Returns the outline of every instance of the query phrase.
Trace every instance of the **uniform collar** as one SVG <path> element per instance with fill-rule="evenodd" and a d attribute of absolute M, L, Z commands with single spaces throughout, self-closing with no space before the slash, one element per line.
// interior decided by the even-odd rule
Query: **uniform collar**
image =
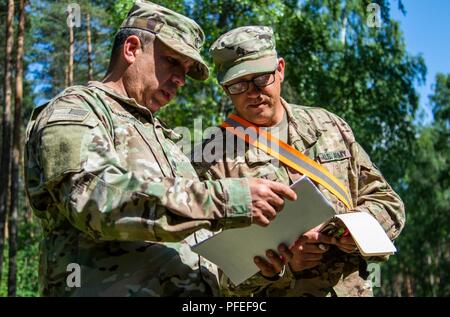
<path fill-rule="evenodd" d="M 286 102 L 282 97 L 281 100 L 282 104 L 287 114 L 288 120 L 288 124 L 289 144 L 295 147 L 302 152 L 313 146 L 317 141 L 320 136 L 311 126 L 310 121 L 305 118 L 301 116 L 294 116 L 291 105 Z"/>
<path fill-rule="evenodd" d="M 283 106 L 286 112 L 288 121 L 288 143 L 299 151 L 304 153 L 314 159 L 315 155 L 315 146 L 321 134 L 311 127 L 311 124 L 307 117 L 299 116 L 294 116 L 292 109 L 292 106 L 280 97 Z M 272 156 L 261 150 L 256 147 L 249 147 L 245 154 L 245 159 L 249 162 L 265 162 L 273 160 Z"/>
<path fill-rule="evenodd" d="M 88 87 L 94 87 L 102 91 L 109 96 L 115 100 L 122 104 L 127 104 L 125 105 L 131 106 L 135 108 L 142 113 L 151 117 L 153 122 L 154 116 L 153 118 L 153 114 L 150 110 L 143 106 L 137 103 L 137 102 L 134 98 L 130 98 L 127 96 L 122 95 L 118 93 L 113 89 L 109 87 L 103 83 L 98 81 L 89 81 L 88 83 Z"/>

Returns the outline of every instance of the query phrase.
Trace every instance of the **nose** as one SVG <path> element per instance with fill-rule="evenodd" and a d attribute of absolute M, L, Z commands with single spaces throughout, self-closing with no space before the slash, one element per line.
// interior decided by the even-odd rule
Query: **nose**
<path fill-rule="evenodd" d="M 172 77 L 172 81 L 178 86 L 176 87 L 181 87 L 185 85 L 185 79 L 186 73 L 182 70 L 178 70 L 180 71 L 175 72 Z"/>
<path fill-rule="evenodd" d="M 259 96 L 261 92 L 261 88 L 257 87 L 253 82 L 249 82 L 249 87 L 247 91 L 247 95 L 250 97 L 257 97 Z"/>

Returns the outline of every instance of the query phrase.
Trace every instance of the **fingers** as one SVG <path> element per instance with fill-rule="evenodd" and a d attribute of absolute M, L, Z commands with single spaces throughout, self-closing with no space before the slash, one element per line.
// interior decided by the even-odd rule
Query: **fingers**
<path fill-rule="evenodd" d="M 270 223 L 270 221 L 266 218 L 262 216 L 258 218 L 254 218 L 253 220 L 253 224 L 254 223 L 263 227 L 267 227 Z"/>
<path fill-rule="evenodd" d="M 252 223 L 254 223 L 263 227 L 265 227 L 269 225 L 270 224 L 270 220 L 267 219 L 264 215 L 260 214 L 256 215 L 253 215 L 252 219 Z"/>
<path fill-rule="evenodd" d="M 352 253 L 356 251 L 358 249 L 354 247 L 350 247 L 338 246 L 339 249 L 346 253 Z"/>
<path fill-rule="evenodd" d="M 356 246 L 356 245 L 352 237 L 350 236 L 346 237 L 343 237 L 338 240 L 339 244 L 350 244 Z"/>
<path fill-rule="evenodd" d="M 277 213 L 275 209 L 270 204 L 266 202 L 262 202 L 261 204 L 261 208 L 263 216 L 270 221 L 271 221 L 274 219 L 275 219 Z"/>
<path fill-rule="evenodd" d="M 312 229 L 306 232 L 305 234 L 309 232 L 320 232 L 320 229 L 322 229 L 324 225 L 324 223 L 322 223 L 318 225 Z"/>
<path fill-rule="evenodd" d="M 285 263 L 290 262 L 293 257 L 293 253 L 285 244 L 281 244 L 278 246 L 278 250 L 281 255 L 284 259 Z"/>
<path fill-rule="evenodd" d="M 272 266 L 264 259 L 261 257 L 258 256 L 254 257 L 254 263 L 256 264 L 260 271 L 263 276 L 270 277 L 274 276 L 276 274 Z"/>
<path fill-rule="evenodd" d="M 302 257 L 303 262 L 318 262 L 322 260 L 323 256 L 322 254 L 306 253 L 304 253 Z"/>
<path fill-rule="evenodd" d="M 332 244 L 336 244 L 337 242 L 336 238 L 332 237 L 330 237 L 319 232 L 311 230 L 299 237 L 297 241 L 302 244 L 307 243 L 317 243 Z"/>
<path fill-rule="evenodd" d="M 284 206 L 284 200 L 280 197 L 274 193 L 272 193 L 268 199 L 267 202 L 278 212 L 282 210 Z"/>
<path fill-rule="evenodd" d="M 266 250 L 266 255 L 268 258 L 274 270 L 277 274 L 281 271 L 284 264 L 284 262 L 283 262 L 278 254 L 272 250 L 268 250 L 267 252 Z"/>
<path fill-rule="evenodd" d="M 313 268 L 320 264 L 320 261 L 305 261 L 303 264 L 303 269 L 308 269 Z"/>
<path fill-rule="evenodd" d="M 293 259 L 289 263 L 290 267 L 293 272 L 299 272 L 304 270 L 310 268 L 314 267 L 321 263 L 322 258 L 323 254 L 314 254 L 310 253 L 312 254 L 304 254 L 294 255 Z"/>
<path fill-rule="evenodd" d="M 337 244 L 336 244 L 338 248 L 347 253 L 351 253 L 357 250 L 357 246 L 352 237 L 344 237 L 337 241 Z"/>
<path fill-rule="evenodd" d="M 320 243 L 316 245 L 318 246 L 317 247 L 321 250 L 325 252 L 329 249 L 329 246 L 325 244 Z"/>
<path fill-rule="evenodd" d="M 273 220 L 276 216 L 276 211 L 268 202 L 264 201 L 255 201 L 254 203 L 253 201 L 252 218 L 252 222 L 262 226 L 267 226 L 269 225 L 271 220 Z"/>
<path fill-rule="evenodd" d="M 284 199 L 277 194 L 273 189 L 271 184 L 273 183 L 279 185 L 285 186 L 285 185 L 278 183 L 276 183 L 271 181 L 263 180 L 265 181 L 264 185 L 267 186 L 267 190 L 264 194 L 263 199 L 269 203 L 275 210 L 280 211 L 284 206 Z"/>
<path fill-rule="evenodd" d="M 252 199 L 252 221 L 262 226 L 267 226 L 276 216 L 277 210 L 281 210 L 284 204 L 283 198 L 277 196 L 272 190 L 269 185 L 272 182 L 262 179 L 250 178 L 249 183 Z"/>
<path fill-rule="evenodd" d="M 295 249 L 304 253 L 307 253 L 322 254 L 329 250 L 329 245 L 323 244 L 317 243 L 319 244 L 310 243 L 306 243 L 304 244 L 300 244 L 296 245 Z"/>
<path fill-rule="evenodd" d="M 263 258 L 258 256 L 254 257 L 254 261 L 260 270 L 262 275 L 268 277 L 272 277 L 277 274 L 281 272 L 284 265 L 284 261 L 281 258 L 275 251 L 271 250 L 267 250 L 266 255 L 269 261 Z"/>
<path fill-rule="evenodd" d="M 288 186 L 283 184 L 262 179 L 250 178 L 249 181 L 249 185 L 252 198 L 252 204 L 253 206 L 252 215 L 254 219 L 253 222 L 266 227 L 276 216 L 276 212 L 282 209 L 284 205 L 284 201 L 281 197 L 286 197 L 290 199 L 296 199 L 295 193 Z"/>
<path fill-rule="evenodd" d="M 292 250 L 293 253 L 295 257 L 295 255 L 303 261 L 319 261 L 322 259 L 323 255 L 328 249 L 324 250 L 319 247 L 318 245 L 314 244 L 302 244 L 300 245 L 296 245 Z"/>
<path fill-rule="evenodd" d="M 277 194 L 283 197 L 293 201 L 297 199 L 297 196 L 295 192 L 288 186 L 281 183 L 269 181 L 270 183 L 270 188 Z"/>

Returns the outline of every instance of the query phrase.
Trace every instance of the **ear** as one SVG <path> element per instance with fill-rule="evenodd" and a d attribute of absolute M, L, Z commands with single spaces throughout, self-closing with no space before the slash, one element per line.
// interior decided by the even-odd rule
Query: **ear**
<path fill-rule="evenodd" d="M 125 41 L 122 48 L 122 55 L 125 61 L 129 64 L 131 64 L 135 62 L 137 56 L 140 52 L 142 50 L 141 43 L 138 37 L 134 35 L 130 35 Z"/>
<path fill-rule="evenodd" d="M 283 58 L 279 58 L 278 60 L 277 71 L 280 77 L 280 82 L 283 82 L 284 80 L 284 76 L 285 62 Z"/>

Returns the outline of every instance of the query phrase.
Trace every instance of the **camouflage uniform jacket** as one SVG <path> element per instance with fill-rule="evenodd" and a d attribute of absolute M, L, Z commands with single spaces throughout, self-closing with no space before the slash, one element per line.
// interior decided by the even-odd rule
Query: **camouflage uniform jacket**
<path fill-rule="evenodd" d="M 211 230 L 249 225 L 251 221 L 251 198 L 247 179 L 229 179 L 200 182 L 188 159 L 170 139 L 176 135 L 160 123 L 149 110 L 137 104 L 135 100 L 121 96 L 99 82 L 90 82 L 88 86 L 70 87 L 50 101 L 47 105 L 35 109 L 27 129 L 26 152 L 26 189 L 33 211 L 40 218 L 44 233 L 40 266 L 40 288 L 43 296 L 127 296 L 131 295 L 152 296 L 198 296 L 218 294 L 217 268 L 189 250 L 191 244 L 207 237 Z M 71 262 L 81 266 L 81 288 L 70 288 L 66 286 L 67 268 Z"/>
<path fill-rule="evenodd" d="M 366 153 L 356 141 L 350 127 L 339 117 L 321 108 L 307 107 L 289 104 L 282 100 L 288 119 L 288 143 L 296 149 L 322 164 L 349 189 L 355 211 L 369 212 L 377 219 L 391 239 L 395 239 L 403 228 L 405 221 L 404 206 L 400 198 L 392 189 Z M 258 274 L 236 287 L 223 275 L 221 279 L 224 294 L 232 296 L 241 295 L 252 296 L 372 296 L 372 289 L 366 269 L 367 260 L 387 260 L 378 258 L 364 259 L 358 255 L 344 253 L 333 246 L 324 255 L 322 262 L 317 267 L 294 274 L 287 269 L 283 277 L 275 281 L 270 281 Z M 286 167 L 264 152 L 254 147 L 246 147 L 245 151 L 224 151 L 223 159 L 213 160 L 210 164 L 204 161 L 193 164 L 202 179 L 220 179 L 226 177 L 258 177 L 290 184 L 300 176 L 296 171 Z M 349 212 L 345 205 L 322 186 L 317 186 L 333 205 L 337 213 Z M 218 137 L 213 137 L 202 144 L 204 150 L 207 144 L 213 147 L 211 142 L 224 142 L 226 138 L 224 133 Z M 226 145 L 220 145 L 225 149 Z"/>

